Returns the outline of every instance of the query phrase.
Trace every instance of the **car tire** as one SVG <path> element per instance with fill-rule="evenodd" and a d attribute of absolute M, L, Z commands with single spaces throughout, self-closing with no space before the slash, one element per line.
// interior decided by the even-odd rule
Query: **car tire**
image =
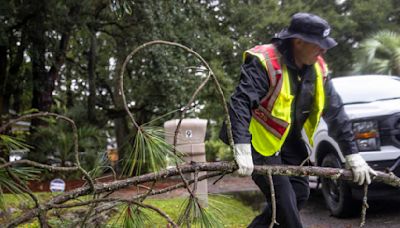
<path fill-rule="evenodd" d="M 345 181 L 339 180 L 335 180 L 328 178 L 321 178 L 322 190 L 323 196 L 325 200 L 327 208 L 328 208 L 333 216 L 341 218 L 353 216 L 359 211 L 357 208 L 357 202 L 352 198 L 351 189 L 349 185 Z M 327 154 L 323 159 L 321 165 L 323 167 L 342 168 L 341 162 L 338 157 L 333 154 Z"/>

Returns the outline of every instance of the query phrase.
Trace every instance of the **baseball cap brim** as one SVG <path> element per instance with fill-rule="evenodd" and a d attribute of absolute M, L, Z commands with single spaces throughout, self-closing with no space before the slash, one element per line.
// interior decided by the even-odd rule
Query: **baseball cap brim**
<path fill-rule="evenodd" d="M 279 32 L 275 38 L 279 39 L 298 38 L 308 42 L 313 43 L 319 46 L 324 49 L 329 49 L 334 47 L 338 44 L 337 43 L 334 39 L 328 36 L 324 38 L 321 38 L 321 37 L 308 34 L 292 32 L 286 29 L 285 29 L 280 32 L 280 34 Z"/>

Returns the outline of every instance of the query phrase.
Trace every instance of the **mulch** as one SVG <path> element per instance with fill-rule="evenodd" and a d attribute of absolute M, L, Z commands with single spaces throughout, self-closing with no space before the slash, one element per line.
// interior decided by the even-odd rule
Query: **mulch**
<path fill-rule="evenodd" d="M 219 194 L 232 192 L 249 191 L 253 191 L 258 189 L 250 177 L 240 177 L 234 174 L 225 175 L 221 180 L 219 177 L 210 178 L 207 180 L 208 194 Z M 147 192 L 149 187 L 152 187 L 152 183 L 146 183 L 139 186 L 133 186 L 116 191 L 113 196 L 117 197 L 128 198 L 139 193 L 143 193 Z M 173 177 L 160 181 L 156 182 L 152 189 L 158 190 L 181 183 L 180 177 Z M 34 182 L 29 182 L 28 187 L 34 192 L 48 192 L 49 190 L 50 181 L 36 181 Z M 166 198 L 183 196 L 187 195 L 187 189 L 181 188 L 154 197 L 162 198 Z M 83 186 L 85 181 L 83 180 L 66 180 L 66 192 Z M 103 178 L 99 181 L 104 182 L 108 182 L 112 181 L 112 178 Z"/>

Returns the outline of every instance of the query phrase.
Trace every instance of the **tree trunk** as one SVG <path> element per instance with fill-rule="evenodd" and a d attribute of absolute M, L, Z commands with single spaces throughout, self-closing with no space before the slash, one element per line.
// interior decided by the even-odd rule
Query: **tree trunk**
<path fill-rule="evenodd" d="M 65 59 L 65 55 L 70 37 L 69 30 L 61 34 L 61 38 L 58 50 L 55 51 L 54 55 L 54 59 L 49 71 L 46 71 L 46 60 L 45 56 L 47 39 L 45 33 L 46 29 L 42 22 L 46 20 L 46 13 L 48 10 L 45 1 L 39 1 L 36 10 L 36 15 L 32 22 L 34 29 L 31 35 L 32 49 L 32 65 L 33 87 L 33 91 L 32 108 L 36 108 L 40 111 L 50 111 L 53 101 L 52 94 L 55 87 L 55 82 L 58 77 L 60 67 L 64 64 Z"/>
<path fill-rule="evenodd" d="M 32 101 L 32 108 L 41 111 L 49 111 L 52 103 L 51 90 L 51 80 L 48 79 L 48 75 L 45 66 L 46 61 L 45 57 L 46 49 L 46 45 L 45 28 L 43 23 L 46 19 L 46 4 L 43 0 L 43 2 L 37 2 L 35 9 L 35 14 L 34 18 L 32 18 L 30 27 L 31 31 L 29 32 L 32 52 L 31 56 L 32 64 L 32 80 L 33 84 Z M 33 120 L 32 125 L 38 125 L 40 121 Z"/>
<path fill-rule="evenodd" d="M 12 95 L 14 99 L 13 98 L 13 103 L 12 105 L 10 104 L 16 113 L 19 113 L 21 108 L 21 102 L 23 91 L 23 84 L 20 82 L 24 80 L 25 75 L 21 75 L 21 66 L 23 65 L 24 61 L 24 53 L 26 49 L 26 39 L 22 37 L 24 37 L 24 33 L 22 32 L 20 44 L 18 48 L 17 52 L 14 58 L 10 64 L 9 73 L 9 77 L 7 89 Z M 17 43 L 17 41 L 14 42 Z"/>
<path fill-rule="evenodd" d="M 32 41 L 32 53 L 31 57 L 32 61 L 32 73 L 33 87 L 32 108 L 36 109 L 40 111 L 50 111 L 52 101 L 51 92 L 49 88 L 51 83 L 48 79 L 47 74 L 45 67 L 45 53 L 46 49 L 45 44 L 45 40 L 44 30 L 38 29 L 36 36 Z"/>
<path fill-rule="evenodd" d="M 96 123 L 95 107 L 96 91 L 96 77 L 95 73 L 96 61 L 97 51 L 96 53 L 97 43 L 95 31 L 92 30 L 91 33 L 90 45 L 90 49 L 88 53 L 88 87 L 89 91 L 88 102 L 88 110 L 87 108 L 88 114 L 88 118 L 89 122 Z"/>
<path fill-rule="evenodd" d="M 4 96 L 5 92 L 5 86 L 7 78 L 7 66 L 8 62 L 7 55 L 7 46 L 3 45 L 0 45 L 0 115 L 8 113 L 8 105 L 6 105 L 8 102 L 6 97 Z"/>
<path fill-rule="evenodd" d="M 66 80 L 66 107 L 69 109 L 73 107 L 74 105 L 74 100 L 73 93 L 71 89 L 72 83 L 72 78 L 71 71 L 69 70 L 67 70 L 65 74 Z M 70 69 L 70 65 L 69 67 L 67 63 L 66 69 Z"/>
<path fill-rule="evenodd" d="M 118 150 L 120 160 L 125 160 L 127 156 L 127 153 L 126 146 L 129 134 L 128 122 L 126 118 L 126 114 L 124 115 L 118 115 L 118 117 L 114 120 L 115 126 L 115 133 Z M 118 75 L 120 74 L 121 69 L 124 59 L 123 57 L 118 57 L 116 63 L 114 79 L 114 94 L 113 92 L 114 98 L 114 105 L 117 112 L 121 111 L 125 112 L 123 98 L 122 100 L 122 95 L 119 91 L 119 79 Z"/>

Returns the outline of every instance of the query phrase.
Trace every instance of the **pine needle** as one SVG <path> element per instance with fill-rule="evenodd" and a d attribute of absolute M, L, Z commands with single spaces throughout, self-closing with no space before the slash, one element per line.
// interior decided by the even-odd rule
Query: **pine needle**
<path fill-rule="evenodd" d="M 178 225 L 182 226 L 191 227 L 191 226 L 203 228 L 213 227 L 222 228 L 224 227 L 217 213 L 210 213 L 208 209 L 203 208 L 199 203 L 199 198 L 190 196 L 187 200 L 185 200 L 181 207 L 181 212 L 178 221 Z M 221 210 L 216 210 L 219 211 Z"/>
<path fill-rule="evenodd" d="M 32 148 L 31 146 L 27 144 L 22 140 L 18 138 L 13 137 L 8 135 L 0 134 L 0 145 L 6 147 L 8 151 L 15 150 L 25 149 Z"/>
<path fill-rule="evenodd" d="M 137 206 L 128 205 L 125 209 L 124 212 L 123 219 L 122 223 L 124 228 L 140 228 L 145 227 L 145 223 L 146 221 L 150 221 L 150 217 L 142 210 Z"/>
<path fill-rule="evenodd" d="M 21 200 L 25 198 L 29 198 L 26 194 L 22 194 L 24 193 L 23 188 L 19 183 L 13 182 L 15 181 L 11 178 L 6 169 L 0 169 L 0 208 L 4 209 L 5 208 L 3 190 L 6 190 L 11 193 L 21 198 Z M 24 182 L 33 180 L 37 180 L 39 178 L 40 170 L 36 169 L 37 168 L 25 167 L 21 167 L 13 168 L 15 167 L 11 168 L 8 168 L 9 172 L 13 173 L 20 180 Z"/>
<path fill-rule="evenodd" d="M 135 175 L 140 175 L 143 170 L 149 171 L 156 172 L 164 168 L 168 165 L 168 160 L 174 163 L 182 161 L 179 155 L 174 154 L 173 146 L 167 143 L 164 138 L 165 133 L 162 128 L 158 127 L 153 127 L 147 126 L 139 129 L 136 134 L 134 141 L 134 145 L 131 151 L 128 156 L 128 160 L 125 164 L 123 170 L 123 174 L 132 175 L 135 171 Z"/>

